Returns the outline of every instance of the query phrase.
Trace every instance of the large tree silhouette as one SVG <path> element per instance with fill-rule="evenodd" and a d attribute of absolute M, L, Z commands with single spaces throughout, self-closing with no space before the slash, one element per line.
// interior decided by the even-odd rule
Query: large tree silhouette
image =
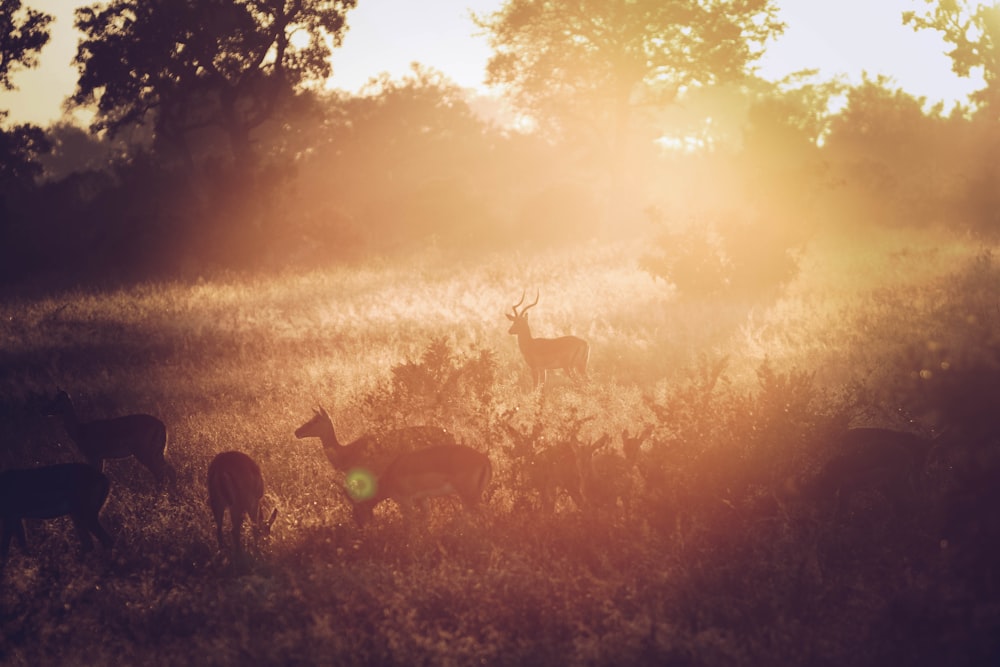
<path fill-rule="evenodd" d="M 52 17 L 41 12 L 23 7 L 20 0 L 0 0 L 0 90 L 16 90 L 11 74 L 22 68 L 30 68 L 37 65 L 37 55 L 50 38 L 48 27 Z M 29 180 L 41 172 L 36 156 L 48 148 L 42 130 L 30 124 L 19 124 L 6 129 L 2 127 L 8 115 L 7 110 L 0 110 L 0 183 Z"/>
<path fill-rule="evenodd" d="M 185 155 L 190 132 L 215 126 L 226 134 L 233 159 L 242 166 L 253 162 L 251 131 L 275 116 L 285 103 L 309 84 L 327 79 L 332 73 L 329 59 L 331 47 L 339 45 L 346 27 L 346 12 L 355 6 L 357 0 L 113 0 L 77 10 L 75 25 L 85 36 L 79 45 L 76 61 L 80 75 L 73 101 L 81 105 L 97 103 L 97 120 L 92 129 L 114 132 L 134 123 L 154 123 L 157 139 L 181 148 Z"/>

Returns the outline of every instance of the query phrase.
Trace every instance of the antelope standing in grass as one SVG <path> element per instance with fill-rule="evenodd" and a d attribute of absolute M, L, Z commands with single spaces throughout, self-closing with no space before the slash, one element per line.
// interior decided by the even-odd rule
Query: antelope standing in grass
<path fill-rule="evenodd" d="M 164 423 L 156 417 L 146 414 L 133 414 L 114 418 L 83 422 L 79 420 L 70 396 L 64 391 L 59 390 L 45 414 L 61 417 L 66 431 L 86 460 L 99 471 L 103 472 L 105 459 L 120 459 L 132 456 L 150 471 L 159 483 L 168 477 L 172 482 L 177 475 L 164 457 L 167 444 L 167 432 Z"/>
<path fill-rule="evenodd" d="M 69 515 L 80 539 L 82 550 L 87 553 L 92 547 L 92 535 L 96 537 L 105 548 L 111 548 L 113 540 L 99 522 L 99 513 L 108 496 L 110 485 L 106 476 L 89 465 L 81 463 L 65 463 L 30 469 L 15 469 L 0 473 L 0 518 L 3 522 L 3 531 L 0 540 L 0 564 L 6 562 L 10 540 L 16 536 L 26 554 L 28 549 L 23 523 L 23 519 L 48 519 Z"/>
<path fill-rule="evenodd" d="M 547 370 L 563 369 L 574 381 L 581 382 L 586 380 L 586 369 L 589 358 L 589 344 L 585 340 L 571 335 L 554 338 L 534 338 L 531 333 L 527 318 L 527 311 L 538 303 L 539 296 L 537 292 L 535 301 L 525 306 L 518 313 L 518 308 L 524 301 L 525 294 L 523 292 L 521 300 L 513 306 L 513 314 L 504 314 L 512 323 L 507 333 L 517 336 L 519 348 L 528 366 L 531 370 L 535 389 L 545 382 Z"/>
<path fill-rule="evenodd" d="M 244 516 L 248 516 L 257 537 L 269 535 L 271 526 L 276 518 L 277 511 L 276 507 L 265 521 L 260 502 L 264 494 L 264 481 L 259 467 L 253 459 L 244 453 L 236 451 L 228 451 L 216 455 L 209 465 L 207 478 L 208 492 L 208 503 L 215 519 L 217 536 L 220 552 L 225 549 L 223 530 L 224 514 L 228 508 L 231 522 L 233 551 L 238 556 L 241 552 L 241 534 Z"/>
<path fill-rule="evenodd" d="M 513 425 L 509 419 L 517 412 L 517 408 L 504 412 L 499 423 L 508 433 L 513 445 L 507 447 L 512 463 L 513 472 L 521 484 L 537 493 L 542 510 L 550 514 L 554 511 L 560 493 L 565 492 L 579 510 L 584 506 L 580 473 L 575 454 L 569 443 L 564 441 L 547 444 L 542 434 L 545 424 L 537 415 L 530 430 L 521 430 Z"/>
<path fill-rule="evenodd" d="M 577 444 L 574 449 L 580 471 L 582 491 L 588 506 L 592 508 L 616 508 L 619 502 L 626 513 L 631 513 L 634 499 L 642 493 L 642 487 L 645 477 L 645 463 L 640 461 L 641 445 L 648 438 L 652 431 L 652 425 L 632 436 L 627 428 L 621 431 L 622 454 L 606 449 L 610 442 L 610 436 L 605 435 L 596 441 L 586 444 Z"/>
<path fill-rule="evenodd" d="M 442 428 L 434 426 L 417 426 L 401 428 L 379 435 L 365 435 L 345 445 L 340 444 L 330 417 L 323 408 L 319 406 L 310 420 L 294 431 L 296 438 L 316 437 L 321 440 L 324 452 L 335 470 L 346 473 L 358 467 L 367 467 L 371 473 L 378 474 L 400 453 L 430 446 L 455 445 L 456 441 L 451 433 Z"/>
<path fill-rule="evenodd" d="M 383 501 L 392 498 L 408 516 L 416 508 L 424 509 L 427 498 L 451 495 L 457 495 L 467 510 L 477 508 L 492 477 L 492 464 L 485 454 L 465 445 L 439 445 L 400 454 L 379 476 L 365 480 L 348 479 L 345 491 L 353 506 L 354 519 L 359 526 L 363 526 L 371 519 L 375 507 Z"/>
<path fill-rule="evenodd" d="M 581 418 L 575 417 L 569 422 L 561 438 L 548 444 L 540 435 L 545 425 L 540 421 L 535 421 L 530 432 L 518 430 L 509 421 L 516 410 L 509 410 L 502 416 L 500 424 L 509 434 L 514 444 L 509 448 L 517 473 L 528 488 L 537 492 L 541 509 L 548 514 L 554 513 L 560 493 L 565 492 L 580 511 L 595 500 L 597 487 L 592 461 L 595 453 L 607 446 L 610 437 L 605 435 L 596 440 L 585 442 L 578 436 L 582 426 L 596 417 L 590 416 Z"/>

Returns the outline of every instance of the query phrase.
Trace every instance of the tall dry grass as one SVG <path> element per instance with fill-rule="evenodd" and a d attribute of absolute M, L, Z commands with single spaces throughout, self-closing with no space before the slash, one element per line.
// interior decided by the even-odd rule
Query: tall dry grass
<path fill-rule="evenodd" d="M 788 483 L 818 466 L 827 434 L 850 423 L 931 430 L 956 412 L 941 396 L 956 373 L 991 372 L 996 344 L 995 267 L 989 254 L 912 239 L 862 251 L 828 244 L 806 256 L 801 276 L 778 301 L 765 305 L 688 299 L 637 269 L 638 244 L 588 245 L 561 251 L 473 260 L 432 251 L 423 257 L 269 276 L 144 285 L 111 292 L 69 292 L 1 305 L 0 466 L 22 467 L 78 458 L 59 425 L 41 415 L 40 405 L 59 387 L 72 393 L 84 419 L 147 411 L 166 421 L 180 485 L 173 493 L 153 488 L 147 471 L 128 460 L 107 465 L 114 489 L 102 517 L 118 541 L 111 555 L 74 560 L 75 541 L 64 520 L 32 524 L 33 556 L 13 555 L 0 584 L 1 659 L 10 664 L 536 664 L 878 664 L 889 661 L 971 664 L 995 651 L 995 597 L 977 598 L 965 579 L 940 561 L 934 525 L 876 513 L 853 525 L 816 523 L 787 492 Z M 425 526 L 414 531 L 389 507 L 364 531 L 354 527 L 318 441 L 297 441 L 292 433 L 318 403 L 327 408 L 343 442 L 375 429 L 433 421 L 491 455 L 497 469 L 487 520 L 469 520 L 443 500 Z M 541 421 L 539 451 L 559 440 L 582 417 L 581 439 L 613 436 L 607 455 L 621 456 L 621 430 L 654 427 L 620 502 L 580 509 L 563 495 L 551 515 L 540 508 L 536 451 L 517 452 L 508 427 L 527 431 Z M 260 462 L 268 486 L 266 502 L 280 508 L 273 538 L 241 567 L 216 553 L 203 476 L 214 453 L 242 449 Z M 523 291 L 542 294 L 530 318 L 535 336 L 581 335 L 592 343 L 591 382 L 578 388 L 559 373 L 536 395 L 503 315 Z M 939 636 L 918 631 L 925 622 L 947 627 Z"/>

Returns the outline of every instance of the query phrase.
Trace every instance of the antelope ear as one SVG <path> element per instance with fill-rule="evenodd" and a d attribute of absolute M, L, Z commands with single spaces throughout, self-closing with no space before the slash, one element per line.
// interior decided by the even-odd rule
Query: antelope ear
<path fill-rule="evenodd" d="M 319 414 L 325 418 L 329 417 L 328 416 L 327 412 L 325 410 L 322 406 L 319 406 Z"/>
<path fill-rule="evenodd" d="M 515 321 L 516 319 L 516 317 L 508 313 L 505 313 L 505 317 L 509 320 L 511 321 Z"/>

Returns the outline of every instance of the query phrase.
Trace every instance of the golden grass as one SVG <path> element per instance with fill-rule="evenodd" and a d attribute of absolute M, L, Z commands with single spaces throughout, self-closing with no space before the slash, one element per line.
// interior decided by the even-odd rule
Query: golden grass
<path fill-rule="evenodd" d="M 810 400 L 881 375 L 907 375 L 899 356 L 913 341 L 948 340 L 948 330 L 931 316 L 941 310 L 942 278 L 964 266 L 977 249 L 912 238 L 864 248 L 816 246 L 805 255 L 802 274 L 778 301 L 766 304 L 689 300 L 637 268 L 640 241 L 473 259 L 438 254 L 262 277 L 144 285 L 110 292 L 72 292 L 0 305 L 6 372 L 0 379 L 3 468 L 74 458 L 59 428 L 38 414 L 36 405 L 59 386 L 73 393 L 85 418 L 151 411 L 167 422 L 181 487 L 173 497 L 149 490 L 147 472 L 128 460 L 108 465 L 115 489 L 103 515 L 119 541 L 110 565 L 72 565 L 73 536 L 52 525 L 30 529 L 41 556 L 13 558 L 3 579 L 14 582 L 0 598 L 5 634 L 16 637 L 0 655 L 16 664 L 132 661 L 146 664 L 325 661 L 365 664 L 561 662 L 565 664 L 632 662 L 660 663 L 696 650 L 714 654 L 705 664 L 748 664 L 738 656 L 747 650 L 783 664 L 806 664 L 790 639 L 771 647 L 721 616 L 787 604 L 780 587 L 801 587 L 817 607 L 824 593 L 799 563 L 814 549 L 784 528 L 734 521 L 728 508 L 746 500 L 733 489 L 780 478 L 800 443 Z M 491 523 L 467 525 L 445 510 L 416 538 L 390 510 L 365 532 L 354 530 L 318 440 L 297 441 L 292 434 L 318 402 L 329 410 L 343 442 L 385 423 L 438 422 L 491 455 L 497 467 Z M 531 489 L 522 488 L 498 415 L 516 407 L 521 429 L 537 417 L 547 420 L 546 437 L 560 437 L 574 416 L 594 416 L 580 432 L 585 440 L 619 432 L 646 422 L 658 424 L 657 460 L 673 474 L 669 487 L 645 497 L 641 515 L 592 515 L 569 510 L 548 518 L 528 509 Z M 271 544 L 247 572 L 225 570 L 214 555 L 214 530 L 205 501 L 204 474 L 211 456 L 226 449 L 244 450 L 260 462 L 268 487 L 267 502 L 281 508 Z M 530 394 L 530 380 L 504 315 L 526 290 L 531 300 L 537 288 L 542 296 L 530 319 L 535 336 L 582 335 L 592 346 L 591 383 L 579 389 L 557 372 L 543 394 Z M 444 339 L 455 369 L 493 352 L 497 373 L 484 399 L 464 384 L 443 400 L 399 393 L 394 370 L 409 362 L 420 367 L 431 342 Z M 821 614 L 805 628 L 806 641 L 834 644 L 834 655 L 848 656 L 847 642 L 823 628 L 831 619 Z M 719 390 L 703 391 L 704 368 L 728 356 Z M 683 626 L 690 614 L 719 614 L 709 635 Z M 816 378 L 807 395 L 794 395 L 803 376 Z M 773 372 L 763 390 L 758 376 L 766 359 Z M 793 636 L 787 615 L 773 622 Z M 855 574 L 833 569 L 842 584 Z M 876 585 L 895 590 L 892 576 Z"/>

